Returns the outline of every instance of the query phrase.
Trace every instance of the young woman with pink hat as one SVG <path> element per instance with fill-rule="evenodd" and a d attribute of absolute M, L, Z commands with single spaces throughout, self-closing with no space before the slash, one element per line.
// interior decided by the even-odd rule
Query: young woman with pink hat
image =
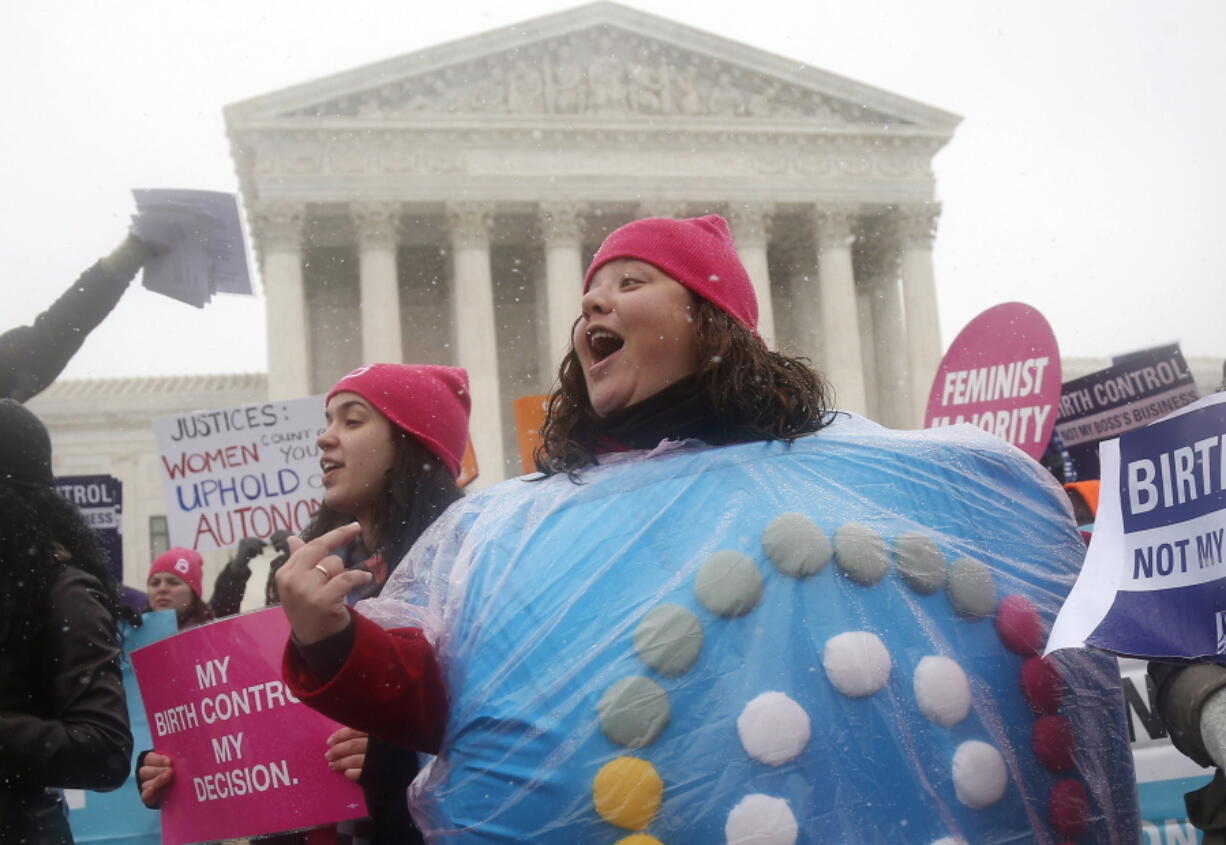
<path fill-rule="evenodd" d="M 324 503 L 302 535 L 307 542 L 322 536 L 345 536 L 342 570 L 330 584 L 340 590 L 341 613 L 346 602 L 376 595 L 418 536 L 462 494 L 457 484 L 468 437 L 469 394 L 467 372 L 449 366 L 378 364 L 359 367 L 339 380 L 325 398 L 325 427 L 318 437 Z M 375 741 L 368 742 L 365 733 L 344 728 L 329 738 L 328 758 L 332 767 L 364 785 L 371 822 L 360 826 L 353 841 L 409 843 L 420 841 L 403 801 L 404 790 L 418 770 L 414 753 Z M 161 791 L 173 776 L 169 760 L 160 754 L 154 765 L 140 771 L 147 804 L 156 805 Z M 325 652 L 309 658 L 327 661 L 331 657 Z M 151 602 L 160 597 L 151 587 Z"/>

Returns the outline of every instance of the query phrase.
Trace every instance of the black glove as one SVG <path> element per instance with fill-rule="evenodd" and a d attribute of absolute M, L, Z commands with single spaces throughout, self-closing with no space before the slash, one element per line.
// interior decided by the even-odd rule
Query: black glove
<path fill-rule="evenodd" d="M 269 539 L 274 549 L 281 555 L 289 555 L 289 548 L 286 541 L 290 537 L 295 536 L 292 531 L 280 530 L 273 533 Z"/>
<path fill-rule="evenodd" d="M 251 560 L 262 552 L 266 545 L 265 541 L 257 538 L 247 537 L 239 541 L 234 560 L 239 565 L 246 566 Z"/>

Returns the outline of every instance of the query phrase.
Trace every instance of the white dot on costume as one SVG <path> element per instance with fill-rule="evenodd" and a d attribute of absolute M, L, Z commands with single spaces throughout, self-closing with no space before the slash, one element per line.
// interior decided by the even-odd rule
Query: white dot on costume
<path fill-rule="evenodd" d="M 952 775 L 957 797 L 963 804 L 972 809 L 982 809 L 995 803 L 1001 799 L 1007 786 L 1008 776 L 1004 759 L 1000 752 L 990 744 L 975 739 L 961 744 L 955 752 L 952 765 Z"/>
<path fill-rule="evenodd" d="M 800 705 L 782 692 L 772 691 L 761 694 L 748 703 L 737 718 L 737 729 L 742 745 L 749 756 L 767 765 L 780 765 L 793 759 L 801 753 L 809 740 L 811 730 L 809 717 Z"/>
<path fill-rule="evenodd" d="M 725 826 L 725 837 L 727 845 L 795 845 L 799 832 L 797 822 L 785 800 L 763 794 L 751 794 L 742 799 L 729 813 Z"/>
<path fill-rule="evenodd" d="M 827 641 L 823 654 L 823 665 L 829 679 L 838 691 L 850 697 L 863 697 L 876 693 L 887 682 L 892 663 L 890 654 L 880 639 L 872 633 L 863 631 L 853 631 L 839 634 Z"/>
<path fill-rule="evenodd" d="M 971 697 L 969 684 L 966 674 L 957 662 L 947 657 L 930 655 L 922 658 L 915 670 L 913 680 L 915 697 L 922 713 L 930 720 L 945 727 L 949 727 L 963 720 L 969 712 Z"/>

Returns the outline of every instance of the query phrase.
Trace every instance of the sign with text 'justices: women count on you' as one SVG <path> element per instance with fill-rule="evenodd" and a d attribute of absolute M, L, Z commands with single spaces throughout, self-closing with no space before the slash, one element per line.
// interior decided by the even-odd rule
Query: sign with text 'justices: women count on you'
<path fill-rule="evenodd" d="M 970 423 L 1002 438 L 1035 459 L 1041 458 L 1050 437 L 1061 392 L 1061 369 L 1058 345 L 1048 322 L 1038 310 L 1022 303 L 1012 302 L 991 307 L 974 318 L 956 337 L 942 361 L 932 386 L 925 416 L 925 428 Z"/>
<path fill-rule="evenodd" d="M 299 535 L 321 504 L 323 492 L 316 440 L 324 425 L 323 396 L 252 404 L 223 409 L 189 412 L 154 419 L 154 425 L 171 544 L 203 551 L 233 547 L 242 537 L 266 538 L 282 529 Z"/>
<path fill-rule="evenodd" d="M 341 726 L 298 701 L 281 678 L 281 656 L 290 631 L 282 608 L 273 607 L 197 627 L 133 652 L 132 657 L 155 750 L 172 758 L 175 775 L 161 802 L 163 842 L 170 845 L 254 836 L 317 826 L 367 815 L 361 789 L 325 764 L 326 738 Z"/>

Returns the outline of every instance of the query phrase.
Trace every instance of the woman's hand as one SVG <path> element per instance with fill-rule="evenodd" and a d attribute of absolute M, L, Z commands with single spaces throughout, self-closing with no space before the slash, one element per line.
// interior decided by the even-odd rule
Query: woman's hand
<path fill-rule="evenodd" d="M 305 544 L 297 536 L 287 539 L 291 555 L 275 576 L 280 598 L 294 636 L 300 644 L 309 645 L 344 630 L 350 623 L 345 603 L 346 596 L 352 589 L 367 584 L 373 576 L 365 570 L 345 570 L 343 561 L 332 553 L 358 537 L 361 532 L 360 524 L 354 522 L 333 530 Z"/>
<path fill-rule="evenodd" d="M 348 727 L 343 727 L 327 738 L 329 749 L 324 753 L 331 770 L 342 772 L 346 778 L 355 783 L 360 779 L 368 746 L 368 734 Z"/>
<path fill-rule="evenodd" d="M 155 809 L 159 807 L 162 799 L 163 791 L 174 780 L 174 772 L 171 757 L 150 750 L 144 757 L 137 773 L 141 800 L 148 808 Z"/>

